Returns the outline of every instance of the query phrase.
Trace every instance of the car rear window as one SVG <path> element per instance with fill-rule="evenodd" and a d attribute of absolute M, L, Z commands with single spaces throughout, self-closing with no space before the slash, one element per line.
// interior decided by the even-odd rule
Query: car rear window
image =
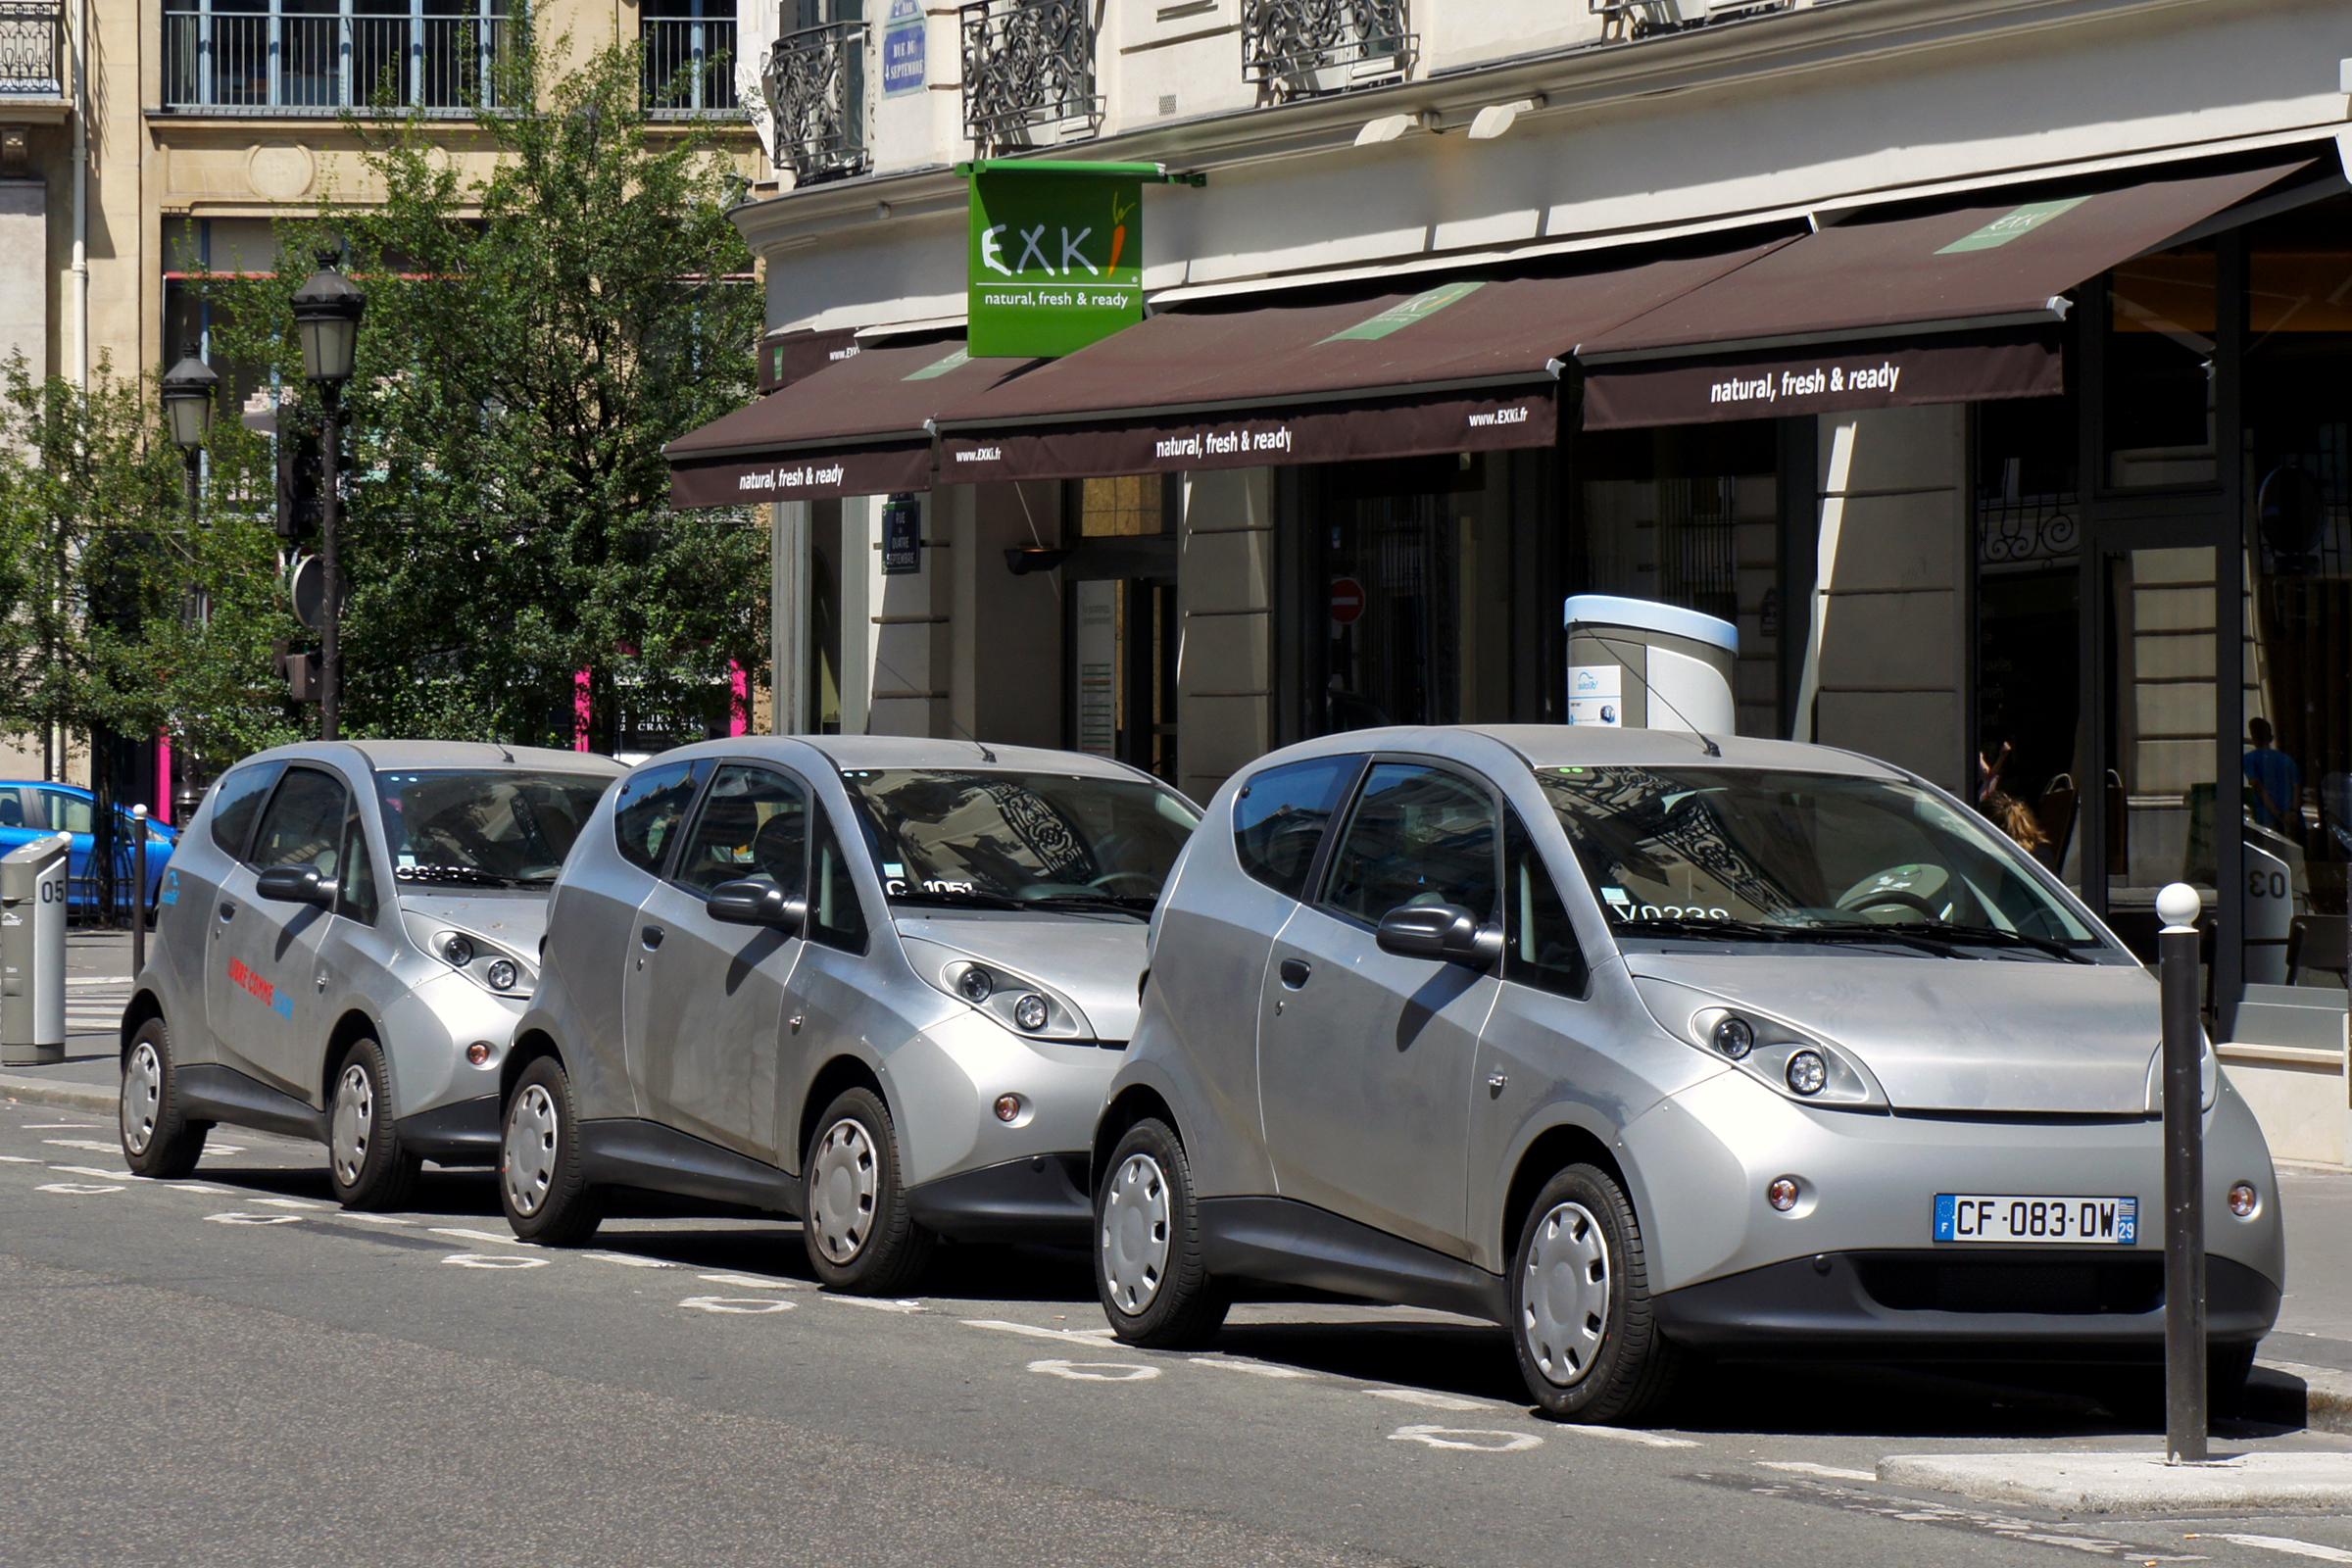
<path fill-rule="evenodd" d="M 1362 760 L 1350 756 L 1316 759 L 1270 768 L 1249 780 L 1237 798 L 1234 808 L 1235 848 L 1241 865 L 1251 877 L 1293 898 L 1300 896 L 1322 836 Z"/>
<path fill-rule="evenodd" d="M 258 809 L 282 768 L 282 762 L 270 761 L 242 766 L 229 772 L 217 787 L 211 819 L 211 833 L 216 845 L 234 858 L 244 857 Z"/>

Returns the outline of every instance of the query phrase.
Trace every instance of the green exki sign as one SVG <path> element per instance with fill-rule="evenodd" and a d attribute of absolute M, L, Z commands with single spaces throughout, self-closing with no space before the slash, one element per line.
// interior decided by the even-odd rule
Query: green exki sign
<path fill-rule="evenodd" d="M 1144 318 L 1142 185 L 1147 182 L 1204 183 L 1203 175 L 1170 175 L 1157 165 L 1055 163 L 1021 160 L 958 166 L 971 181 L 968 263 L 967 350 L 972 357 L 1054 357 L 1069 354 Z"/>

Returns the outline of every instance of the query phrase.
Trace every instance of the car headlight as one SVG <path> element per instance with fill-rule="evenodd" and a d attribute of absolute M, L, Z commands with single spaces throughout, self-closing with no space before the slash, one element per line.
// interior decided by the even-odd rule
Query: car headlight
<path fill-rule="evenodd" d="M 426 945 L 429 951 L 480 988 L 498 996 L 514 999 L 527 998 L 535 985 L 535 970 L 526 961 L 466 933 L 445 930 L 434 933 Z"/>
<path fill-rule="evenodd" d="M 1787 1098 L 1806 1103 L 1845 1107 L 1885 1105 L 1886 1098 L 1865 1066 L 1849 1053 L 1789 1022 L 1676 983 L 1638 976 L 1636 989 L 1653 1017 L 1668 1034 L 1743 1072 Z"/>
<path fill-rule="evenodd" d="M 981 962 L 941 944 L 904 936 L 902 942 L 912 967 L 933 987 L 988 1015 L 1005 1028 L 1024 1037 L 1084 1043 L 1094 1038 L 1094 1028 L 1075 1003 L 1054 988 L 992 962 Z"/>

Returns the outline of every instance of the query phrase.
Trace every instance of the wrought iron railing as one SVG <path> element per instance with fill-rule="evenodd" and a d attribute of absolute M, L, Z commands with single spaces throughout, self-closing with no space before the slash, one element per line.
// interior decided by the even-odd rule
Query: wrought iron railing
<path fill-rule="evenodd" d="M 63 97 L 63 0 L 0 0 L 0 98 Z"/>
<path fill-rule="evenodd" d="M 1589 0 L 1589 12 L 1604 17 L 1604 35 L 1641 37 L 1679 31 L 1740 16 L 1793 9 L 1798 0 Z"/>
<path fill-rule="evenodd" d="M 737 28 L 735 18 L 647 17 L 641 21 L 645 77 L 645 107 L 656 118 L 687 117 L 710 114 L 734 115 L 741 112 L 734 76 Z"/>
<path fill-rule="evenodd" d="M 977 0 L 960 8 L 965 130 L 980 150 L 1054 143 L 1094 135 L 1102 124 L 1105 104 L 1098 91 L 1091 0 Z"/>
<path fill-rule="evenodd" d="M 217 9 L 214 0 L 165 0 L 163 107 L 175 111 L 329 115 L 384 102 L 394 108 L 452 114 L 469 113 L 477 100 L 497 104 L 501 64 L 519 40 L 520 18 L 508 16 L 508 0 L 466 0 L 471 15 L 416 15 L 398 0 L 345 0 L 337 10 L 292 10 L 301 0 L 266 0 L 249 12 Z"/>
<path fill-rule="evenodd" d="M 774 123 L 776 166 L 791 169 L 799 185 L 862 173 L 869 166 L 866 100 L 867 24 L 861 21 L 831 24 L 788 33 L 775 42 L 762 83 Z"/>
<path fill-rule="evenodd" d="M 1245 0 L 1243 34 L 1244 75 L 1277 98 L 1296 98 L 1404 79 L 1417 57 L 1417 36 L 1408 29 L 1405 0 Z"/>

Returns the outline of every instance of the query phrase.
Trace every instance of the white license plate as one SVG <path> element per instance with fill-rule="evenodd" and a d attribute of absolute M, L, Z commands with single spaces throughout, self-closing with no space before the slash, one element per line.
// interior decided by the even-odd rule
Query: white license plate
<path fill-rule="evenodd" d="M 2136 1199 L 1958 1194 L 1936 1196 L 1932 1238 L 1937 1242 L 2020 1244 L 2134 1245 L 2136 1240 Z"/>

